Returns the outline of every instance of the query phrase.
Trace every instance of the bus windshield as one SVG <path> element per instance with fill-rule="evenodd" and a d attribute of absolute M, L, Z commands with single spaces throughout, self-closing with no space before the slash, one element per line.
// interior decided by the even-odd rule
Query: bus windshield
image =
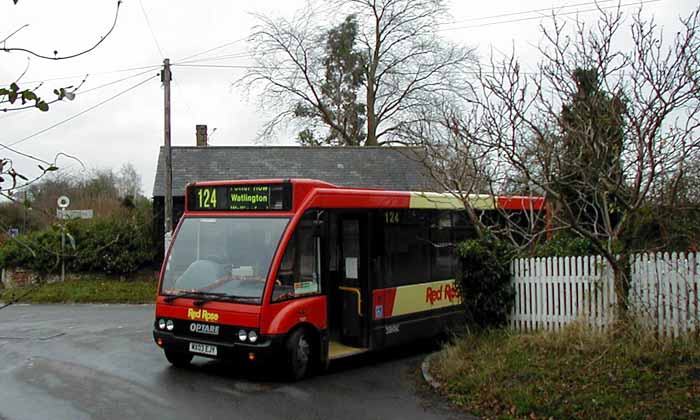
<path fill-rule="evenodd" d="M 189 294 L 200 294 L 210 296 L 220 296 L 227 301 L 236 300 L 247 303 L 260 303 L 272 258 L 289 219 L 285 218 L 195 218 L 191 217 L 183 220 L 168 258 L 160 294 L 170 295 Z"/>

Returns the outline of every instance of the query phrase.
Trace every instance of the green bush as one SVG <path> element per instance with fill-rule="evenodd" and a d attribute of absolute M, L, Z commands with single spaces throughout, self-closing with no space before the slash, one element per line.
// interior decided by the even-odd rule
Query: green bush
<path fill-rule="evenodd" d="M 151 221 L 145 212 L 132 211 L 126 215 L 88 220 L 74 220 L 66 223 L 66 232 L 74 238 L 76 247 L 72 248 L 67 237 L 65 252 L 66 270 L 76 273 L 128 274 L 151 264 L 155 257 Z M 28 234 L 7 242 L 0 247 L 0 266 L 20 267 L 44 274 L 60 272 L 61 228 L 57 224 L 46 230 Z"/>
<path fill-rule="evenodd" d="M 576 236 L 571 233 L 559 233 L 548 240 L 536 246 L 531 255 L 524 255 L 524 257 L 529 257 L 533 256 L 542 257 L 583 256 L 594 255 L 598 254 L 590 240 Z"/>
<path fill-rule="evenodd" d="M 468 240 L 457 245 L 457 251 L 461 259 L 462 271 L 458 284 L 465 308 L 468 323 L 479 328 L 486 328 L 498 326 L 505 324 L 513 304 L 515 293 L 511 284 L 510 263 L 515 254 L 514 249 L 506 243 L 493 238 L 488 238 L 481 240 Z"/>

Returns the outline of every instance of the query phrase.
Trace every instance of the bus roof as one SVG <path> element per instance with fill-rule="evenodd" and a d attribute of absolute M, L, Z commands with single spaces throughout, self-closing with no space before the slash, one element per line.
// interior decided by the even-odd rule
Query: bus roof
<path fill-rule="evenodd" d="M 436 192 L 396 191 L 366 188 L 354 188 L 340 187 L 323 181 L 311 179 L 253 179 L 249 180 L 209 181 L 191 183 L 186 187 L 213 187 L 251 185 L 270 185 L 293 184 L 293 204 L 289 210 L 295 211 L 301 208 L 308 199 L 312 199 L 313 203 L 306 203 L 322 207 L 332 207 L 336 208 L 345 207 L 380 208 L 384 207 L 418 209 L 452 209 L 457 210 L 464 209 L 466 204 L 475 209 L 488 210 L 498 209 L 509 210 L 540 210 L 544 208 L 544 198 L 535 196 L 497 196 L 485 194 L 476 194 L 462 195 L 457 192 L 450 192 L 440 193 Z"/>

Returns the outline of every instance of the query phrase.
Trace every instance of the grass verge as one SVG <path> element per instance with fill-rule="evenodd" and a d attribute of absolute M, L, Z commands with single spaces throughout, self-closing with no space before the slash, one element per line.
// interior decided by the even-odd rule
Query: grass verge
<path fill-rule="evenodd" d="M 140 275 L 133 279 L 125 280 L 108 277 L 98 276 L 89 278 L 73 279 L 68 279 L 64 282 L 48 283 L 42 284 L 27 294 L 28 288 L 19 288 L 0 290 L 0 301 L 7 302 L 26 294 L 19 302 L 28 303 L 153 303 L 155 299 L 157 284 L 155 277 L 151 275 Z"/>
<path fill-rule="evenodd" d="M 606 333 L 592 331 L 581 324 L 575 324 L 558 333 L 517 334 L 502 330 L 460 338 L 433 359 L 432 373 L 443 385 L 442 390 L 452 402 L 470 412 L 488 419 L 554 419 L 624 418 L 635 419 L 700 418 L 700 343 L 696 340 L 679 340 L 672 342 L 661 342 L 633 327 L 629 327 Z"/>

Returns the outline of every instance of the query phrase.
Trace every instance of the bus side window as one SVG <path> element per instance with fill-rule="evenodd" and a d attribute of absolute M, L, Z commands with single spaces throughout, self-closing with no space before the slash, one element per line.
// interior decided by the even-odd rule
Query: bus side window
<path fill-rule="evenodd" d="M 454 278 L 455 274 L 455 246 L 451 241 L 451 237 L 453 229 L 452 211 L 436 211 L 431 214 L 430 231 L 430 241 L 432 245 L 431 276 L 432 281 L 446 280 Z"/>
<path fill-rule="evenodd" d="M 398 223 L 384 223 L 385 277 L 385 287 L 394 287 L 430 281 L 431 277 L 430 271 L 432 247 L 429 240 L 429 226 L 427 222 L 428 216 L 427 212 L 418 210 L 398 210 Z"/>
<path fill-rule="evenodd" d="M 314 235 L 313 222 L 315 213 L 310 213 L 303 217 L 293 234 L 287 246 L 279 268 L 272 295 L 272 301 L 279 301 L 320 292 L 317 258 L 317 239 Z"/>

